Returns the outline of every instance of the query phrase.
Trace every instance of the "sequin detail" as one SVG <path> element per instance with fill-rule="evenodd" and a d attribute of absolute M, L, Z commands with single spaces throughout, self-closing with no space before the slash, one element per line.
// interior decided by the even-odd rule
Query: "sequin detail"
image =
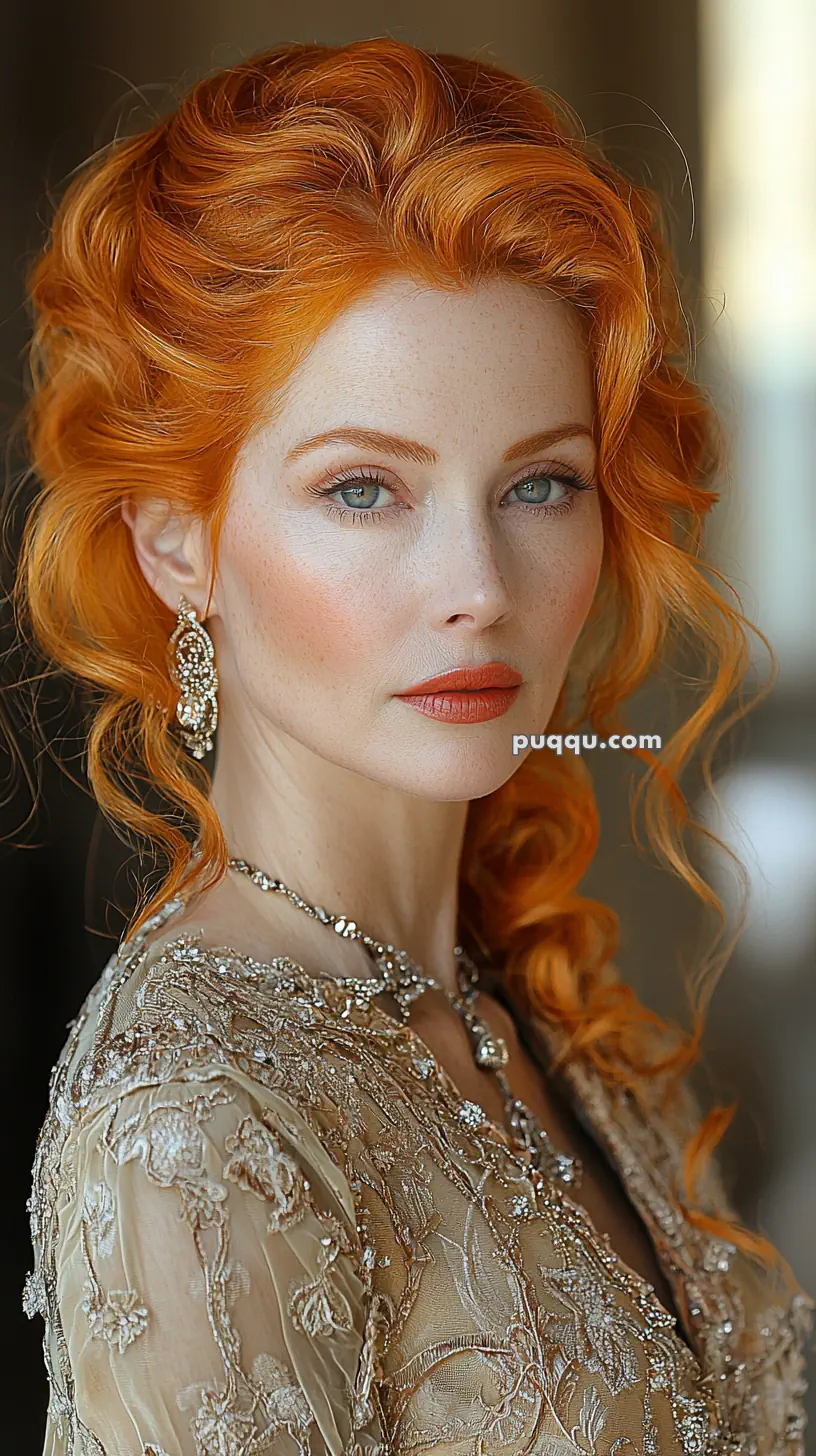
<path fill-rule="evenodd" d="M 419 1037 L 375 1007 L 354 1004 L 332 976 L 309 974 L 285 957 L 268 965 L 186 935 L 154 947 L 145 940 L 177 908 L 171 903 L 112 958 L 76 1020 L 52 1079 L 49 1112 L 38 1143 L 29 1207 L 36 1264 L 24 1287 L 26 1313 L 45 1316 L 49 1456 L 102 1456 L 126 1446 L 148 1455 L 242 1456 L 267 1450 L 286 1456 L 403 1456 L 440 1449 L 464 1456 L 526 1451 L 532 1456 L 738 1456 L 803 1456 L 803 1348 L 812 1308 L 734 1248 L 695 1229 L 684 1216 L 679 1194 L 683 1141 L 699 1115 L 689 1096 L 669 1111 L 618 1095 L 578 1060 L 566 1068 L 573 1103 L 610 1158 L 654 1242 L 694 1352 L 648 1285 L 622 1262 L 563 1186 L 528 1165 L 477 1106 L 462 1097 Z M 709 1213 L 731 1213 L 714 1169 L 702 1194 Z M 548 1058 L 559 1048 L 556 1033 L 536 1020 L 531 1032 Z M 125 1363 L 139 1399 L 128 1405 Z"/>

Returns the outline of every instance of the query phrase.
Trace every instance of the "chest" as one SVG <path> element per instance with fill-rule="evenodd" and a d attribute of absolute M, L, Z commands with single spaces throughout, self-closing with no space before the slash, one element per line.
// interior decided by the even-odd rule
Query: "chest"
<path fill-rule="evenodd" d="M 377 1315 L 386 1331 L 381 1363 L 381 1392 L 397 1452 L 443 1450 L 454 1456 L 525 1450 L 536 1456 L 613 1456 L 622 1443 L 640 1455 L 703 1450 L 714 1412 L 700 1385 L 698 1364 L 675 1332 L 670 1315 L 597 1234 L 583 1209 L 551 1182 L 505 1154 L 489 1128 L 457 1131 L 452 1114 L 440 1121 L 435 1098 L 416 1091 L 407 1107 L 397 1094 L 373 1116 L 358 1119 L 353 1161 L 359 1224 L 368 1248 Z M 395 1090 L 410 1073 L 408 1060 L 393 1066 Z M 352 1078 L 352 1087 L 363 1084 L 363 1069 Z"/>
<path fill-rule="evenodd" d="M 680 1334 L 682 1328 L 671 1288 L 659 1264 L 651 1238 L 608 1159 L 578 1121 L 568 1101 L 521 1040 L 505 1007 L 484 995 L 479 1012 L 497 1035 L 502 1036 L 511 1050 L 507 1073 L 512 1092 L 534 1112 L 557 1149 L 580 1160 L 582 1171 L 580 1186 L 573 1196 L 582 1205 L 599 1235 L 606 1236 L 616 1255 L 652 1286 L 665 1309 L 677 1319 Z M 498 1129 L 506 1128 L 506 1109 L 495 1077 L 476 1066 L 466 1031 L 456 1016 L 447 1017 L 438 1009 L 419 1020 L 419 1033 L 464 1098 L 479 1104 Z"/>

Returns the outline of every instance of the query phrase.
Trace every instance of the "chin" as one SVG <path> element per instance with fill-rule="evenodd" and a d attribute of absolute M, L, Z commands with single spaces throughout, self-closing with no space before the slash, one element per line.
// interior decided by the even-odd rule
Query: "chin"
<path fill-rule="evenodd" d="M 438 802 L 459 802 L 482 798 L 494 792 L 512 777 L 531 750 L 512 756 L 511 737 L 509 733 L 498 743 L 480 745 L 476 742 L 445 745 L 437 744 L 422 750 L 403 751 L 395 756 L 392 747 L 388 759 L 374 764 L 369 759 L 363 776 L 398 791 Z M 354 771 L 362 772 L 358 764 Z"/>

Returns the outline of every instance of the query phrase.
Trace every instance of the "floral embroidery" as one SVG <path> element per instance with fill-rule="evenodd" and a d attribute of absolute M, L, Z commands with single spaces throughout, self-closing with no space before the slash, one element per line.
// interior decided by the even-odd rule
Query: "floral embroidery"
<path fill-rule="evenodd" d="M 480 1105 L 470 1100 L 463 1100 L 460 1105 L 458 1111 L 459 1120 L 465 1125 L 474 1129 L 483 1125 L 486 1121 L 486 1117 L 484 1112 Z"/>
<path fill-rule="evenodd" d="M 237 1300 L 249 1295 L 252 1286 L 249 1272 L 243 1263 L 236 1260 L 230 1260 L 224 1265 L 223 1276 L 224 1297 L 227 1305 L 230 1309 Z M 206 1299 L 206 1272 L 200 1269 L 187 1285 L 188 1293 L 194 1301 Z"/>
<path fill-rule="evenodd" d="M 304 1211 L 304 1178 L 295 1160 L 284 1151 L 280 1141 L 269 1128 L 255 1118 L 250 1116 L 243 1119 L 236 1133 L 226 1138 L 225 1147 L 232 1156 L 224 1169 L 224 1176 L 272 1205 L 268 1227 L 270 1232 L 280 1232 L 299 1219 Z"/>
<path fill-rule="evenodd" d="M 589 1386 L 585 1390 L 577 1425 L 572 1430 L 573 1439 L 581 1450 L 595 1451 L 597 1447 L 597 1440 L 606 1422 L 608 1412 L 604 1409 L 595 1386 Z"/>
<path fill-rule="evenodd" d="M 305 1431 L 313 1422 L 312 1412 L 301 1387 L 297 1384 L 292 1370 L 281 1361 L 263 1352 L 253 1361 L 252 1374 L 262 1391 L 266 1415 L 273 1427 L 278 1428 L 285 1426 Z"/>
<path fill-rule="evenodd" d="M 320 1239 L 320 1272 L 316 1278 L 292 1290 L 288 1307 L 296 1325 L 311 1337 L 330 1336 L 333 1331 L 346 1331 L 354 1328 L 354 1317 L 347 1298 L 337 1284 L 334 1267 L 341 1254 L 349 1255 L 352 1251 L 350 1243 L 337 1219 L 324 1213 L 319 1220 L 326 1231 Z M 370 1277 L 370 1259 L 366 1257 L 367 1251 L 363 1251 L 359 1264 L 360 1272 Z"/>
<path fill-rule="evenodd" d="M 46 1315 L 47 1311 L 47 1297 L 43 1279 L 40 1271 L 32 1271 L 26 1275 L 23 1292 L 23 1309 L 29 1320 L 39 1314 Z"/>
<path fill-rule="evenodd" d="M 631 1343 L 641 1335 L 637 1323 L 620 1307 L 611 1291 L 602 1287 L 589 1271 L 569 1267 L 564 1270 L 542 1270 L 543 1275 L 568 1310 L 569 1314 L 545 1313 L 540 1324 L 551 1343 L 588 1371 L 601 1373 L 613 1395 L 638 1380 L 638 1371 Z"/>
<path fill-rule="evenodd" d="M 202 1178 L 198 1180 L 180 1184 L 179 1188 L 184 1214 L 193 1228 L 205 1229 L 220 1224 L 224 1217 L 224 1205 L 227 1195 L 226 1189 L 212 1180 Z"/>
<path fill-rule="evenodd" d="M 194 1422 L 194 1429 L 198 1452 L 203 1456 L 244 1456 L 248 1443 L 255 1431 L 255 1422 L 251 1413 L 237 1410 L 230 1392 L 224 1389 L 208 1390 L 204 1391 L 199 1410 Z"/>
<path fill-rule="evenodd" d="M 250 1293 L 251 1283 L 249 1272 L 242 1263 L 235 1259 L 228 1262 L 224 1269 L 224 1287 L 227 1304 L 231 1306 L 239 1299 L 246 1297 Z"/>
<path fill-rule="evenodd" d="M 143 1157 L 146 1171 L 151 1180 L 161 1186 L 170 1186 L 174 1183 L 189 1183 L 198 1181 L 203 1167 L 203 1138 L 190 1109 L 176 1106 L 164 1106 L 149 1114 L 134 1132 L 128 1151 L 120 1156 L 133 1156 L 138 1153 Z"/>
<path fill-rule="evenodd" d="M 333 1282 L 330 1270 L 326 1270 L 315 1279 L 297 1288 L 291 1296 L 290 1307 L 295 1322 L 302 1331 L 311 1337 L 330 1336 L 333 1331 L 348 1331 L 354 1326 L 351 1308 L 344 1294 Z"/>
<path fill-rule="evenodd" d="M 85 1264 L 84 1308 L 94 1335 L 122 1354 L 148 1325 L 160 1351 L 147 1372 L 130 1362 L 140 1397 L 123 1442 L 152 1456 L 195 1442 L 197 1456 L 244 1456 L 279 1449 L 305 1456 L 327 1445 L 324 1416 L 348 1456 L 401 1456 L 450 1446 L 480 1456 L 525 1450 L 564 1456 L 803 1456 L 803 1355 L 811 1305 L 755 1271 L 741 1253 L 687 1224 L 677 1193 L 687 1113 L 647 1112 L 600 1085 L 579 1060 L 567 1064 L 568 1087 L 652 1235 L 659 1258 L 687 1309 L 693 1354 L 648 1286 L 623 1265 L 577 1203 L 532 1171 L 500 1141 L 481 1108 L 464 1100 L 417 1036 L 373 1006 L 357 1005 L 330 975 L 311 975 L 286 959 L 266 965 L 183 936 L 155 952 L 140 935 L 113 958 L 77 1019 L 54 1075 L 49 1114 L 37 1146 L 30 1211 L 36 1262 L 25 1288 L 26 1311 L 45 1314 L 51 1456 L 107 1456 L 79 1414 L 105 1395 L 84 1382 L 86 1341 L 66 1338 L 60 1292 Z M 201 1360 L 198 1380 L 175 1392 L 174 1333 L 127 1284 L 129 1228 L 115 1184 L 122 1166 L 134 1160 L 179 1217 L 161 1223 L 161 1238 L 179 1228 L 179 1298 L 185 1349 Z M 70 1205 L 75 1191 L 81 1213 L 79 1241 L 63 1240 L 56 1209 Z M 248 1236 L 258 1216 L 282 1237 L 274 1248 Z M 711 1211 L 726 1206 L 714 1182 L 709 1185 Z M 172 905 L 144 927 L 145 934 L 162 924 Z M 75 1189 L 78 1168 L 89 1169 L 86 1184 Z M 271 1316 L 259 1345 L 257 1319 Z"/>
<path fill-rule="evenodd" d="M 148 1323 L 148 1310 L 138 1303 L 138 1295 L 131 1291 L 113 1291 L 103 1296 L 89 1283 L 81 1307 L 88 1317 L 92 1335 L 96 1338 L 105 1340 L 112 1348 L 116 1348 L 121 1355 L 133 1341 L 146 1330 Z"/>
<path fill-rule="evenodd" d="M 704 1403 L 677 1391 L 674 1398 L 679 1417 L 679 1426 L 684 1438 L 686 1451 L 692 1456 L 702 1456 L 708 1448 L 709 1426 L 708 1413 Z"/>
<path fill-rule="evenodd" d="M 223 1102 L 223 1094 L 216 1094 L 213 1099 L 195 1097 L 190 1105 L 166 1104 L 142 1116 L 131 1119 L 108 1140 L 109 1150 L 119 1164 L 139 1158 L 150 1180 L 160 1187 L 177 1189 L 181 1199 L 183 1213 L 193 1228 L 205 1229 L 223 1222 L 226 1190 L 207 1175 L 204 1169 L 204 1140 L 198 1123 L 208 1121 L 212 1114 L 212 1102 Z"/>
<path fill-rule="evenodd" d="M 113 1248 L 115 1232 L 115 1216 L 113 1194 L 105 1182 L 100 1182 L 86 1192 L 83 1208 L 83 1215 L 92 1249 L 98 1254 L 104 1256 L 109 1255 Z"/>

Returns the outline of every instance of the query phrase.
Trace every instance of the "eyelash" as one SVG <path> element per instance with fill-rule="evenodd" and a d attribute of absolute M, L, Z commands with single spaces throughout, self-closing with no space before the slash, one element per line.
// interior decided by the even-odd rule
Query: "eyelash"
<path fill-rule="evenodd" d="M 513 503 L 528 513 L 552 515 L 564 515 L 572 509 L 575 492 L 595 489 L 593 482 L 577 471 L 547 471 L 532 471 L 518 479 L 509 487 L 508 494 L 515 488 L 532 480 L 553 480 L 568 487 L 571 493 L 565 500 L 550 504 L 545 502 L 529 503 L 517 500 Z M 378 471 L 373 470 L 367 475 L 362 468 L 339 475 L 326 485 L 307 487 L 309 493 L 324 500 L 338 491 L 359 484 L 378 485 L 389 491 L 394 490 Z M 326 501 L 326 511 L 329 516 L 340 521 L 352 516 L 360 525 L 380 523 L 392 510 L 401 508 L 401 504 L 358 509 Z"/>

